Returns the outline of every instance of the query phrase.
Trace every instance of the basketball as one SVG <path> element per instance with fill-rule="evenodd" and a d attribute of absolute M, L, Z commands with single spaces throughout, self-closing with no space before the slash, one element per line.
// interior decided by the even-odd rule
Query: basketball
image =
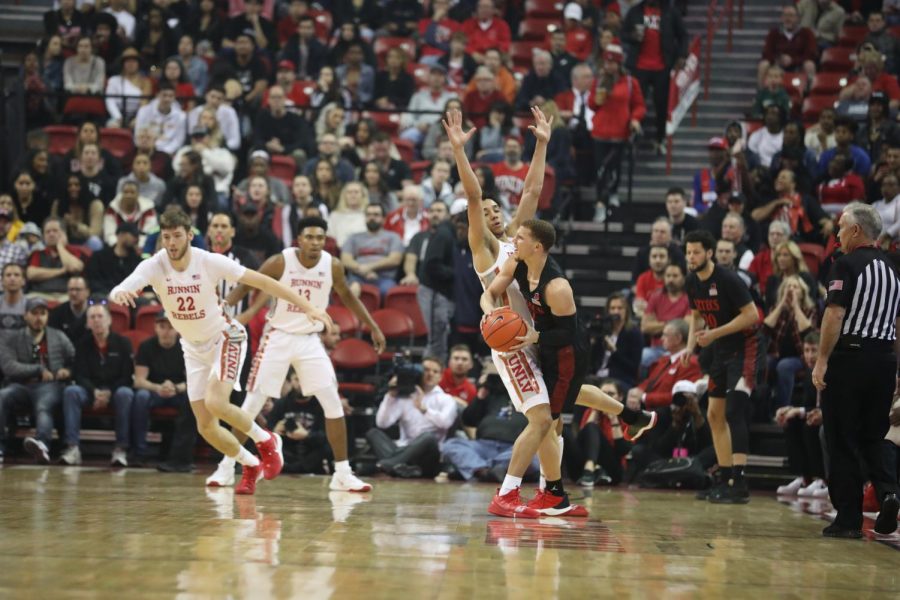
<path fill-rule="evenodd" d="M 481 327 L 482 336 L 489 347 L 499 352 L 508 352 L 512 346 L 517 346 L 520 342 L 517 338 L 527 334 L 527 325 L 519 315 L 512 309 L 508 307 L 502 307 L 494 310 L 489 314 Z"/>

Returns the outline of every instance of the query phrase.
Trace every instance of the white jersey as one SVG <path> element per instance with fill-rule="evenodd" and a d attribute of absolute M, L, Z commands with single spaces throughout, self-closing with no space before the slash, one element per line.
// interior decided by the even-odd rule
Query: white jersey
<path fill-rule="evenodd" d="M 303 267 L 297 255 L 297 249 L 292 247 L 281 251 L 284 258 L 284 271 L 279 281 L 296 292 L 318 309 L 325 310 L 329 304 L 332 285 L 332 256 L 323 250 L 317 264 L 310 268 Z M 289 333 L 298 334 L 311 334 L 324 330 L 323 323 L 309 319 L 305 312 L 296 305 L 277 299 L 275 305 L 268 315 L 268 323 L 270 327 Z"/>
<path fill-rule="evenodd" d="M 533 326 L 533 321 L 525 300 L 522 294 L 517 282 L 513 280 L 503 295 L 502 302 L 504 306 L 509 306 L 527 323 Z M 483 287 L 485 291 L 501 269 L 506 260 L 515 255 L 515 250 L 514 245 L 510 242 L 498 241 L 499 245 L 499 249 L 498 256 L 494 264 L 485 272 L 476 272 Z"/>
<path fill-rule="evenodd" d="M 225 331 L 228 323 L 218 297 L 218 285 L 221 280 L 237 281 L 246 273 L 245 267 L 223 256 L 192 247 L 190 251 L 190 262 L 184 271 L 176 271 L 164 249 L 139 264 L 132 274 L 112 290 L 111 297 L 122 290 L 140 293 L 147 285 L 151 285 L 160 300 L 174 329 L 188 342 L 199 344 L 209 340 Z"/>

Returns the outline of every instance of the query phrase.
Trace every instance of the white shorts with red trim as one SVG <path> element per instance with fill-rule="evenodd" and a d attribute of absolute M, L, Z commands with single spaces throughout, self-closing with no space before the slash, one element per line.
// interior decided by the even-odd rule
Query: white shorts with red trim
<path fill-rule="evenodd" d="M 252 392 L 260 392 L 271 398 L 279 398 L 289 367 L 293 366 L 298 376 L 303 395 L 310 396 L 326 388 L 338 385 L 333 365 L 322 344 L 318 334 L 295 334 L 269 328 L 264 333 L 253 361 L 247 383 L 247 389 Z"/>
<path fill-rule="evenodd" d="M 235 390 L 241 390 L 239 378 L 242 370 L 248 343 L 246 329 L 238 323 L 233 322 L 218 335 L 202 343 L 193 343 L 182 338 L 181 342 L 185 362 L 187 382 L 187 392 L 190 402 L 206 399 L 208 384 L 213 380 L 232 384 Z"/>
<path fill-rule="evenodd" d="M 502 353 L 492 350 L 492 359 L 516 410 L 523 414 L 535 406 L 550 403 L 549 395 L 537 357 L 537 347 L 533 345 L 519 351 L 510 353 Z"/>

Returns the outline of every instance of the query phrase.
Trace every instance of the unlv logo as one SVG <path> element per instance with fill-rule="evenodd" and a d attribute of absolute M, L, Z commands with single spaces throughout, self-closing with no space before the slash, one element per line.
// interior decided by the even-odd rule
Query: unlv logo
<path fill-rule="evenodd" d="M 237 381 L 241 355 L 241 344 L 227 341 L 226 340 L 223 358 L 221 380 L 224 382 L 232 382 Z"/>
<path fill-rule="evenodd" d="M 509 371 L 518 388 L 523 394 L 534 393 L 538 393 L 538 387 L 537 382 L 529 365 L 527 359 L 522 352 L 517 352 L 507 357 L 506 361 Z"/>

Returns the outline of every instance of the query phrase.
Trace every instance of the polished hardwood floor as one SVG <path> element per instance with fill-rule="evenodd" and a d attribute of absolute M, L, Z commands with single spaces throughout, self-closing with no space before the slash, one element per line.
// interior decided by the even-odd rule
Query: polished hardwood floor
<path fill-rule="evenodd" d="M 568 598 L 823 598 L 896 597 L 900 588 L 900 534 L 876 541 L 870 530 L 863 541 L 825 540 L 819 534 L 826 521 L 813 513 L 827 509 L 825 502 L 788 505 L 762 494 L 745 506 L 716 506 L 695 500 L 692 493 L 599 488 L 581 502 L 592 510 L 591 518 L 520 521 L 494 518 L 484 511 L 494 489 L 488 485 L 374 480 L 375 490 L 369 495 L 329 492 L 325 477 L 282 477 L 272 482 L 261 482 L 255 497 L 234 496 L 231 489 L 205 490 L 204 475 L 164 475 L 151 470 L 10 466 L 0 468 L 0 598 L 354 598 L 371 599 Z"/>

